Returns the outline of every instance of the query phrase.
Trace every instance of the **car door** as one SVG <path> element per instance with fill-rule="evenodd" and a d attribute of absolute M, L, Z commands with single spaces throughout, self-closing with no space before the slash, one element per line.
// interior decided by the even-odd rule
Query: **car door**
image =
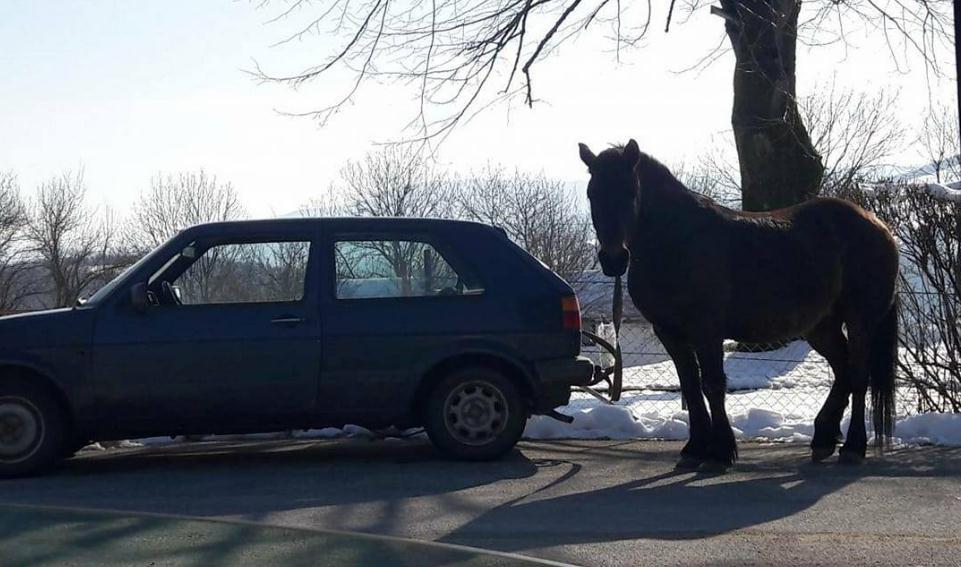
<path fill-rule="evenodd" d="M 405 411 L 404 403 L 416 387 L 416 378 L 412 371 L 425 355 L 464 334 L 476 334 L 486 301 L 484 286 L 469 266 L 462 261 L 449 241 L 438 234 L 397 232 L 363 233 L 340 232 L 328 235 L 323 246 L 329 258 L 322 302 L 324 317 L 322 328 L 325 354 L 319 391 L 319 411 L 348 419 L 369 416 L 370 420 L 389 419 Z"/>
<path fill-rule="evenodd" d="M 153 302 L 139 311 L 124 302 L 101 314 L 95 329 L 93 361 L 98 405 L 101 418 L 139 429 L 162 431 L 164 427 L 205 425 L 212 432 L 239 427 L 263 428 L 303 418 L 314 411 L 321 358 L 320 331 L 316 286 L 307 284 L 316 280 L 314 234 L 276 236 L 253 239 L 221 237 L 189 243 L 146 282 Z"/>

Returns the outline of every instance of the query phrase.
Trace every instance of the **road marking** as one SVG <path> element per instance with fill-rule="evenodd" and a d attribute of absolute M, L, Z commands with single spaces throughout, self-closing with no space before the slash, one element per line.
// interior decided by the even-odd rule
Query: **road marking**
<path fill-rule="evenodd" d="M 571 564 L 521 555 L 513 553 L 482 549 L 463 545 L 412 539 L 402 537 L 324 528 L 292 527 L 240 519 L 212 518 L 165 513 L 131 511 L 103 508 L 71 507 L 25 504 L 12 504 L 2 503 L 0 508 L 45 512 L 61 512 L 123 517 L 136 517 L 212 523 L 230 525 L 295 531 L 320 535 L 340 536 L 389 543 L 410 544 L 473 554 L 497 557 L 539 565 L 558 567 L 576 567 Z"/>

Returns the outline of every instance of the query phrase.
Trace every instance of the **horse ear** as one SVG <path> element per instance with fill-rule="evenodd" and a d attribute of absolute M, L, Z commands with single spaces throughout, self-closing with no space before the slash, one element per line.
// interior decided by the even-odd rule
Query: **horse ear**
<path fill-rule="evenodd" d="M 632 137 L 624 148 L 623 154 L 626 160 L 632 165 L 636 165 L 640 159 L 640 150 L 637 142 Z"/>
<path fill-rule="evenodd" d="M 579 153 L 580 157 L 583 162 L 589 169 L 593 164 L 596 158 L 595 154 L 588 148 L 588 146 L 582 143 L 578 144 L 579 149 Z"/>

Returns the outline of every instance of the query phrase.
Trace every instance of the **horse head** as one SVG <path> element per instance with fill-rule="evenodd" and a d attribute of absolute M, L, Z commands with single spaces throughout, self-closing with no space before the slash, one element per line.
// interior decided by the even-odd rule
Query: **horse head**
<path fill-rule="evenodd" d="M 590 175 L 587 192 L 590 202 L 592 219 L 599 244 L 598 258 L 605 276 L 620 276 L 626 272 L 630 257 L 628 243 L 633 233 L 639 210 L 640 192 L 639 179 L 636 171 L 641 155 L 637 142 L 632 139 L 625 146 L 609 148 L 596 155 L 584 144 L 579 144 L 580 158 L 587 165 Z"/>

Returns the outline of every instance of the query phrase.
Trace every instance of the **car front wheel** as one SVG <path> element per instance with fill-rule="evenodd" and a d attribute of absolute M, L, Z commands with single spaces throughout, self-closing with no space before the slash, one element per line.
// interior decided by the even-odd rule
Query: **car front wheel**
<path fill-rule="evenodd" d="M 55 401 L 44 389 L 31 384 L 17 384 L 8 386 L 0 386 L 0 478 L 7 478 L 28 475 L 38 471 L 52 464 L 61 458 L 64 444 L 64 424 L 61 412 Z"/>
<path fill-rule="evenodd" d="M 509 452 L 521 437 L 528 415 L 521 393 L 512 381 L 494 370 L 482 367 L 470 367 L 451 373 L 439 382 L 431 393 L 426 406 L 425 427 L 432 442 L 446 455 L 463 460 L 485 460 L 498 458 Z"/>

